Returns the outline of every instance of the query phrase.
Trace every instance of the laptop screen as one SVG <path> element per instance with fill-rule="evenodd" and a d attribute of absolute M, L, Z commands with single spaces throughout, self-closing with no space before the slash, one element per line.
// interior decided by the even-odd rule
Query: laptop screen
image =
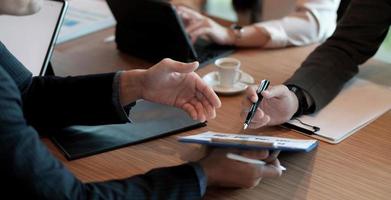
<path fill-rule="evenodd" d="M 200 39 L 194 44 L 192 44 L 189 36 L 185 29 L 182 19 L 178 15 L 175 7 L 166 0 L 107 0 L 108 3 L 117 21 L 116 32 L 116 42 L 119 50 L 151 61 L 156 62 L 164 58 L 170 58 L 183 62 L 200 61 L 200 67 L 212 62 L 219 57 L 225 56 L 233 52 L 234 47 L 217 45 L 205 40 Z"/>
<path fill-rule="evenodd" d="M 32 72 L 34 76 L 43 75 L 48 65 L 58 31 L 62 21 L 66 8 L 66 2 L 62 0 L 44 0 L 42 8 L 38 13 L 28 16 L 16 16 L 0 15 L 0 27 L 2 27 L 0 33 L 0 39 L 12 54 Z"/>
<path fill-rule="evenodd" d="M 177 14 L 174 6 L 167 2 L 162 0 L 129 0 L 125 1 L 121 0 L 106 0 L 117 21 L 116 34 L 116 40 L 119 50 L 155 62 L 167 57 L 183 62 L 187 62 L 196 60 L 197 55 L 186 32 L 181 19 Z"/>

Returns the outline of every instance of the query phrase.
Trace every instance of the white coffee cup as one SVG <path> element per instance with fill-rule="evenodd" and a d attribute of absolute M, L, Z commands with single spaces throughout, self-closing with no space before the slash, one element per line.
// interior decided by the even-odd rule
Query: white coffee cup
<path fill-rule="evenodd" d="M 229 57 L 225 58 L 216 59 L 215 64 L 218 69 L 218 74 L 219 86 L 226 88 L 233 88 L 236 83 L 241 79 L 241 75 L 240 70 L 241 62 L 237 59 Z"/>

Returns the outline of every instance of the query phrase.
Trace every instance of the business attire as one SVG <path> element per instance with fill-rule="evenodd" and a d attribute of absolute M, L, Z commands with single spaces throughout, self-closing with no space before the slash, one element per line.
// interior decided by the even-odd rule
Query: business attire
<path fill-rule="evenodd" d="M 307 108 L 302 109 L 304 113 L 316 112 L 329 103 L 340 91 L 345 83 L 358 73 L 359 69 L 358 66 L 367 60 L 375 54 L 385 37 L 391 24 L 391 0 L 353 0 L 347 10 L 345 14 L 338 24 L 335 33 L 323 44 L 313 51 L 294 74 L 286 83 L 288 85 L 293 85 L 307 93 L 312 99 Z M 301 101 L 305 101 L 304 97 Z"/>
<path fill-rule="evenodd" d="M 287 10 L 288 12 L 283 14 L 286 15 L 278 19 L 270 20 L 264 17 L 264 22 L 255 23 L 255 26 L 264 28 L 269 33 L 271 37 L 269 41 L 265 46 L 265 48 L 279 48 L 289 46 L 301 46 L 324 41 L 334 32 L 336 26 L 337 16 L 337 10 L 341 0 L 295 0 L 295 4 L 292 10 Z M 264 9 L 265 15 L 269 12 L 277 12 L 282 7 L 286 7 L 292 0 L 277 1 L 269 2 L 264 0 Z M 279 6 L 272 9 L 266 7 L 270 4 L 270 8 L 274 4 Z"/>
<path fill-rule="evenodd" d="M 0 190 L 3 197 L 7 196 L 13 199 L 200 199 L 206 188 L 206 178 L 199 164 L 184 164 L 179 166 L 156 169 L 144 174 L 120 180 L 90 183 L 83 183 L 79 180 L 54 157 L 40 140 L 38 132 L 50 135 L 54 135 L 59 128 L 75 124 L 96 125 L 102 124 L 125 123 L 129 122 L 127 114 L 124 109 L 120 106 L 118 97 L 118 73 L 62 78 L 54 77 L 35 77 L 16 59 L 10 53 L 0 41 L 0 164 L 0 170 L 2 185 Z"/>

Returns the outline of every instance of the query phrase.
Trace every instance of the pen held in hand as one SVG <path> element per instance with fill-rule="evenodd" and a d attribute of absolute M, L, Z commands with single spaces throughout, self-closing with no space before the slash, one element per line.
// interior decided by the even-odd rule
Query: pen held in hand
<path fill-rule="evenodd" d="M 234 160 L 247 163 L 251 164 L 266 165 L 267 163 L 261 160 L 254 159 L 245 157 L 237 154 L 232 153 L 228 153 L 227 152 L 226 157 L 232 160 Z M 286 169 L 286 168 L 280 165 L 279 168 L 281 171 L 285 171 Z"/>
<path fill-rule="evenodd" d="M 247 128 L 255 114 L 259 105 L 261 102 L 263 98 L 262 94 L 261 93 L 267 89 L 270 83 L 270 81 L 266 80 L 262 80 L 256 92 L 258 97 L 258 101 L 252 104 L 249 112 L 245 120 L 243 130 L 247 129 Z"/>

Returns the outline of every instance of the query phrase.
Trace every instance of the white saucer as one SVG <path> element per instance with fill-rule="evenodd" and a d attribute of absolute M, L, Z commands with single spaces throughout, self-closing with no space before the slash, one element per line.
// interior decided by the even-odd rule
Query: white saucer
<path fill-rule="evenodd" d="M 248 86 L 248 84 L 253 84 L 254 82 L 254 78 L 250 75 L 242 71 L 240 72 L 242 73 L 240 81 L 234 85 L 235 86 L 231 88 L 221 87 L 219 84 L 218 77 L 218 73 L 217 71 L 213 71 L 203 76 L 203 79 L 208 85 L 212 87 L 215 92 L 222 94 L 235 94 L 244 91 Z"/>

